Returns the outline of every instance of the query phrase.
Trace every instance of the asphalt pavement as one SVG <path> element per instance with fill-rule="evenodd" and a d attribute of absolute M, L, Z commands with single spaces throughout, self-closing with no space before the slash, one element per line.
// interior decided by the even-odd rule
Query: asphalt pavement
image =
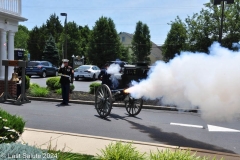
<path fill-rule="evenodd" d="M 240 119 L 237 119 L 231 122 L 208 122 L 203 120 L 199 114 L 195 113 L 185 113 L 172 111 L 148 110 L 143 109 L 137 117 L 130 117 L 125 113 L 127 113 L 124 108 L 120 108 L 114 107 L 110 116 L 106 119 L 101 119 L 92 105 L 70 104 L 70 106 L 59 106 L 57 102 L 32 101 L 31 103 L 20 106 L 17 106 L 9 104 L 0 104 L 1 108 L 13 114 L 22 116 L 26 122 L 26 127 L 39 129 L 50 130 L 83 134 L 98 136 L 131 140 L 170 145 L 196 148 L 212 150 L 224 152 L 240 154 L 240 145 L 239 141 L 240 137 Z"/>
<path fill-rule="evenodd" d="M 75 91 L 80 91 L 89 92 L 89 85 L 94 82 L 98 82 L 101 83 L 101 81 L 94 81 L 86 79 L 79 79 L 79 81 L 74 81 Z M 46 87 L 46 80 L 51 77 L 43 78 L 36 76 L 32 76 L 30 80 L 30 83 L 36 83 L 40 85 L 42 87 Z"/>

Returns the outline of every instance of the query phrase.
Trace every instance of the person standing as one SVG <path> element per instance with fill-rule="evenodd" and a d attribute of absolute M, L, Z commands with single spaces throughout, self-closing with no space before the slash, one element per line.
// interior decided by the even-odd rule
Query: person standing
<path fill-rule="evenodd" d="M 111 75 L 107 73 L 107 68 L 108 70 L 109 65 L 107 62 L 104 66 L 104 68 L 103 68 L 98 76 L 98 79 L 102 81 L 102 84 L 106 84 L 109 88 L 112 88 L 112 83 L 110 79 L 110 77 Z"/>
<path fill-rule="evenodd" d="M 63 101 L 62 101 L 61 105 L 68 105 L 69 101 L 70 85 L 72 85 L 73 84 L 74 72 L 71 66 L 68 65 L 69 60 L 67 59 L 63 59 L 62 62 L 63 62 L 58 72 L 61 73 L 62 73 L 60 80 L 61 87 L 62 91 L 62 97 Z"/>

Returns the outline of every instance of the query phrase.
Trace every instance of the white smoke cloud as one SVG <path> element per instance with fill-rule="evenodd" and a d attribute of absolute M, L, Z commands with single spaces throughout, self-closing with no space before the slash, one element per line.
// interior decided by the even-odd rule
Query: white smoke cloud
<path fill-rule="evenodd" d="M 141 83 L 132 82 L 133 86 L 130 90 L 131 95 L 137 98 L 144 97 L 150 99 L 154 99 L 162 97 L 162 102 L 165 104 L 170 104 L 175 105 L 180 108 L 192 109 L 197 106 L 198 106 L 201 111 L 202 118 L 209 120 L 216 120 L 220 121 L 225 120 L 230 120 L 240 115 L 240 52 L 234 52 L 220 46 L 219 43 L 215 43 L 209 48 L 210 54 L 200 53 L 181 52 L 181 55 L 176 57 L 168 63 L 158 61 L 153 68 L 149 71 L 149 75 L 147 79 L 140 82 Z"/>
<path fill-rule="evenodd" d="M 111 64 L 107 70 L 107 73 L 110 74 L 118 74 L 121 68 L 119 65 L 120 64 Z"/>
<path fill-rule="evenodd" d="M 118 87 L 119 83 L 119 82 L 115 75 L 118 74 L 119 74 L 121 67 L 120 68 L 119 64 L 111 64 L 107 70 L 107 73 L 110 74 L 111 74 L 110 79 L 112 83 L 112 88 L 115 89 Z"/>

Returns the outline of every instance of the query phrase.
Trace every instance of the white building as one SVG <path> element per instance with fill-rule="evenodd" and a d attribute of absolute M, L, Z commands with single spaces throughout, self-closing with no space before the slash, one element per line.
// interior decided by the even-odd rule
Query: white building
<path fill-rule="evenodd" d="M 14 60 L 14 38 L 15 34 L 18 30 L 18 23 L 21 22 L 26 21 L 27 19 L 21 16 L 22 12 L 22 1 L 20 0 L 0 0 L 0 80 L 2 80 L 6 77 L 4 77 L 5 67 L 2 67 L 2 60 Z M 14 69 L 9 67 L 9 80 L 11 77 Z"/>

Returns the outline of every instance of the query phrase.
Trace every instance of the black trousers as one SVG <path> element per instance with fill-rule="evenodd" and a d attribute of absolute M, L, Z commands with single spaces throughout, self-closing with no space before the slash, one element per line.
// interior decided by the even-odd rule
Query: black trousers
<path fill-rule="evenodd" d="M 63 103 L 68 104 L 69 102 L 69 98 L 70 88 L 70 84 L 69 83 L 67 84 L 61 84 L 62 94 Z"/>

